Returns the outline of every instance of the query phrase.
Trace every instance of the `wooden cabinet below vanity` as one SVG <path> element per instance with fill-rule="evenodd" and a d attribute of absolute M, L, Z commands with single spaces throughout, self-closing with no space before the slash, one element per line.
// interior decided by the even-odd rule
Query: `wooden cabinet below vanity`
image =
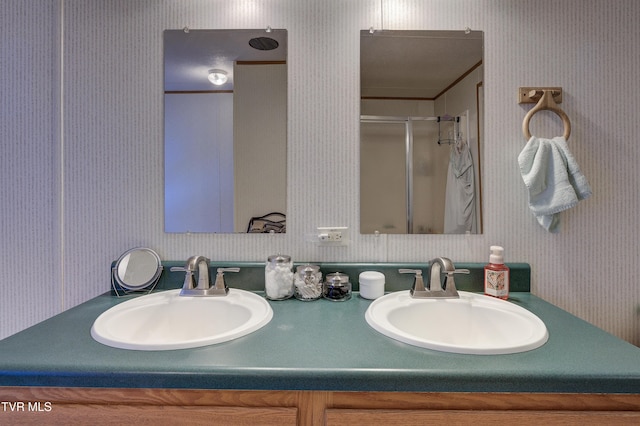
<path fill-rule="evenodd" d="M 597 425 L 640 424 L 640 394 L 569 394 L 539 393 L 418 393 L 396 392 L 274 391 L 151 389 L 73 388 L 39 387 L 0 387 L 0 400 L 4 402 L 0 414 L 0 424 L 82 424 L 103 425 L 139 424 L 240 425 L 307 425 L 348 426 L 452 424 L 485 424 L 552 425 L 556 424 Z"/>

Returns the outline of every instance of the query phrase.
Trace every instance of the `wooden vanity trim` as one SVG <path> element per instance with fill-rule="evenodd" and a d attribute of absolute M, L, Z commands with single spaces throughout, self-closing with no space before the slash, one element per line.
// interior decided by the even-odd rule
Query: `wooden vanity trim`
<path fill-rule="evenodd" d="M 0 401 L 49 404 L 50 410 L 38 412 L 13 412 L 0 408 L 0 424 L 54 423 L 72 424 L 90 419 L 94 425 L 135 423 L 147 423 L 164 424 L 178 418 L 192 424 L 210 424 L 215 419 L 219 424 L 238 425 L 244 424 L 287 425 L 385 425 L 439 422 L 483 423 L 492 421 L 546 424 L 638 424 L 640 420 L 640 394 L 470 393 L 347 392 L 319 391 L 282 391 L 79 388 L 35 387 L 0 387 Z"/>

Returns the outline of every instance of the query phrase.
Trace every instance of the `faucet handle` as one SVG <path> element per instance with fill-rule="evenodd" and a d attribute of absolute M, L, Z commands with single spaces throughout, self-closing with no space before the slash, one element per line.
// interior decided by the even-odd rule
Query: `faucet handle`
<path fill-rule="evenodd" d="M 228 293 L 229 289 L 224 279 L 224 272 L 232 272 L 236 273 L 240 271 L 240 268 L 236 267 L 222 268 L 217 268 L 216 280 L 213 289 L 213 295 L 225 295 Z"/>
<path fill-rule="evenodd" d="M 170 268 L 170 272 L 184 272 L 186 273 L 183 285 L 183 289 L 193 289 L 196 287 L 195 280 L 194 272 L 191 268 L 187 266 L 183 267 L 175 266 Z"/>
<path fill-rule="evenodd" d="M 419 294 L 427 291 L 425 287 L 424 282 L 422 275 L 422 271 L 418 269 L 399 269 L 398 272 L 402 274 L 415 274 L 414 282 L 410 291 L 410 293 L 412 296 L 417 293 Z"/>

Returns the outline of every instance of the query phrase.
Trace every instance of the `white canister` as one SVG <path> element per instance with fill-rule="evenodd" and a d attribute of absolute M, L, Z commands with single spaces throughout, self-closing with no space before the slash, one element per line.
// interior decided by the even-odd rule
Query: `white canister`
<path fill-rule="evenodd" d="M 384 295 L 385 287 L 385 277 L 383 273 L 376 271 L 365 271 L 359 274 L 359 288 L 360 296 L 367 299 L 375 299 Z"/>

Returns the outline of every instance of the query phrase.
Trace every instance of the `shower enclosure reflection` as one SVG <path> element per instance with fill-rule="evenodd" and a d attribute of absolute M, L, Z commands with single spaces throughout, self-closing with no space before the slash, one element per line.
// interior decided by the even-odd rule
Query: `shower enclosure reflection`
<path fill-rule="evenodd" d="M 457 31 L 382 31 L 372 33 L 364 29 L 361 34 L 360 201 L 360 233 L 413 234 L 473 234 L 482 232 L 480 143 L 482 107 L 481 98 L 482 76 L 482 33 Z"/>
<path fill-rule="evenodd" d="M 361 233 L 377 232 L 392 234 L 477 233 L 477 218 L 475 210 L 475 198 L 473 164 L 460 171 L 467 172 L 462 178 L 467 180 L 467 194 L 459 200 L 451 197 L 459 192 L 452 188 L 453 182 L 448 182 L 452 151 L 466 149 L 466 141 L 462 135 L 468 133 L 467 112 L 460 117 L 409 117 L 361 116 Z M 444 205 L 433 205 L 430 200 L 444 200 Z M 465 205 L 462 211 L 456 210 L 459 204 Z M 385 198 L 385 203 L 380 202 L 381 193 Z"/>

